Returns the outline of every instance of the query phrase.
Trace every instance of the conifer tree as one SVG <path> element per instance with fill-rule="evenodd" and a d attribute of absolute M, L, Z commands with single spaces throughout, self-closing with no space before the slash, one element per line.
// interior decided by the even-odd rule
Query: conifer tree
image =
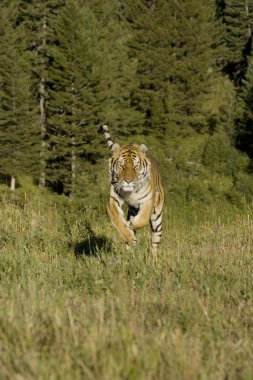
<path fill-rule="evenodd" d="M 47 0 L 43 1 L 31 0 L 19 0 L 19 17 L 18 22 L 25 28 L 26 42 L 26 46 L 25 50 L 29 53 L 33 85 L 33 92 L 34 99 L 37 99 L 37 104 L 36 108 L 38 117 L 38 122 L 36 126 L 40 133 L 41 140 L 40 143 L 40 164 L 39 185 L 44 187 L 46 183 L 46 168 L 47 148 L 46 144 L 47 136 L 46 113 L 46 85 L 47 69 L 49 65 L 48 58 L 48 49 L 51 43 L 50 30 L 50 17 L 57 9 L 59 7 L 63 6 L 65 0 Z"/>
<path fill-rule="evenodd" d="M 70 0 L 66 6 L 61 8 L 52 20 L 53 24 L 54 38 L 55 42 L 50 49 L 50 58 L 51 64 L 48 70 L 48 99 L 47 99 L 49 135 L 49 144 L 51 148 L 48 163 L 48 171 L 51 184 L 64 186 L 64 193 L 69 194 L 74 193 L 74 188 L 78 167 L 78 158 L 83 151 L 83 142 L 86 136 L 89 141 L 87 127 L 91 125 L 94 126 L 96 117 L 96 104 L 93 93 L 96 86 L 96 76 L 93 77 L 92 69 L 94 60 L 96 63 L 96 56 L 94 48 L 99 42 L 96 38 L 97 33 L 94 16 L 88 9 L 81 10 L 76 0 Z"/>
<path fill-rule="evenodd" d="M 245 80 L 243 81 L 241 90 L 239 94 L 239 101 L 238 108 L 239 112 L 238 129 L 238 133 L 237 142 L 240 149 L 248 153 L 252 160 L 253 158 L 253 52 L 249 58 L 248 68 Z"/>
<path fill-rule="evenodd" d="M 139 128 L 143 122 L 142 114 L 136 108 L 136 104 L 134 96 L 138 88 L 139 82 L 136 74 L 137 66 L 137 62 L 131 51 L 131 43 L 133 36 L 132 30 L 129 26 L 125 19 L 124 1 L 114 0 L 85 0 L 84 2 L 90 9 L 95 16 L 100 30 L 100 50 L 98 53 L 98 58 L 100 63 L 98 67 L 99 75 L 99 102 L 100 106 L 99 121 L 106 121 L 114 126 L 119 135 L 130 136 L 137 133 Z"/>
<path fill-rule="evenodd" d="M 150 2 L 143 0 L 136 2 L 129 0 L 129 20 L 135 32 L 136 39 L 133 45 L 133 49 L 138 62 L 138 74 L 141 84 L 137 95 L 140 109 L 145 115 L 145 121 L 147 132 L 156 134 L 173 133 L 187 129 L 189 134 L 191 128 L 203 131 L 207 128 L 207 121 L 203 106 L 206 97 L 210 91 L 210 87 L 213 75 L 214 61 L 212 47 L 215 29 L 214 18 L 214 9 L 210 1 L 191 0 L 186 2 L 180 0 L 173 2 L 162 0 L 155 2 Z"/>
<path fill-rule="evenodd" d="M 241 81 L 245 76 L 247 69 L 247 58 L 250 54 L 252 37 L 253 19 L 253 3 L 249 0 L 217 0 L 217 16 L 221 19 L 224 26 L 222 35 L 220 35 L 220 39 L 225 42 L 227 48 L 224 52 L 223 60 L 223 71 L 230 76 L 237 86 L 241 84 Z"/>
<path fill-rule="evenodd" d="M 87 172 L 87 165 L 94 160 L 94 153 L 96 149 L 93 142 L 96 135 L 96 126 L 100 123 L 105 121 L 112 125 L 116 125 L 123 134 L 131 134 L 130 127 L 134 128 L 140 117 L 131 105 L 131 92 L 136 85 L 134 76 L 135 70 L 135 63 L 127 55 L 128 50 L 121 27 L 113 19 L 112 14 L 107 15 L 107 8 L 101 8 L 101 14 L 95 6 L 96 13 L 86 6 L 80 8 L 80 2 L 72 0 L 59 10 L 53 21 L 54 38 L 55 42 L 50 49 L 50 66 L 48 70 L 48 97 L 47 104 L 48 112 L 49 140 L 51 148 L 48 171 L 53 186 L 60 186 L 66 194 L 73 194 L 76 188 L 75 183 L 82 172 Z"/>
<path fill-rule="evenodd" d="M 22 25 L 17 25 L 18 12 L 15 3 L 7 6 L 1 5 L 0 18 L 1 29 L 0 60 L 0 142 L 1 143 L 0 170 L 3 174 L 12 178 L 11 184 L 12 190 L 15 188 L 15 180 L 18 176 L 26 174 L 35 177 L 37 169 L 36 153 L 38 150 L 38 133 L 33 127 L 36 120 L 31 90 L 30 68 L 25 51 L 25 34 Z"/>

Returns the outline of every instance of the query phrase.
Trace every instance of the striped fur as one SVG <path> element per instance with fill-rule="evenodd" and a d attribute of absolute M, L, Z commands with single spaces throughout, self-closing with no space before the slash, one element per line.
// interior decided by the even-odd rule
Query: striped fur
<path fill-rule="evenodd" d="M 103 132 L 108 146 L 112 152 L 112 156 L 109 161 L 109 169 L 111 180 L 111 184 L 109 200 L 107 207 L 107 212 L 112 223 L 126 243 L 128 247 L 137 243 L 136 230 L 150 223 L 152 233 L 151 242 L 151 250 L 153 254 L 156 254 L 162 233 L 162 217 L 164 201 L 164 190 L 162 184 L 159 165 L 155 159 L 146 154 L 147 148 L 145 144 L 138 145 L 136 144 L 128 144 L 121 147 L 112 141 L 107 124 L 103 125 L 99 128 L 99 132 Z M 122 207 L 125 202 L 128 206 L 128 210 L 127 219 L 124 218 Z"/>

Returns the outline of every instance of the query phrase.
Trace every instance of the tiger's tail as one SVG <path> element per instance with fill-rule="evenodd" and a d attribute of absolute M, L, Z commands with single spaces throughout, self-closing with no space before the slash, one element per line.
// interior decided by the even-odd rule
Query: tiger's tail
<path fill-rule="evenodd" d="M 107 125 L 104 124 L 99 127 L 98 132 L 101 133 L 103 132 L 106 140 L 107 142 L 107 144 L 111 151 L 112 149 L 113 151 L 113 147 L 114 143 L 111 138 L 111 136 L 109 132 L 109 129 Z"/>

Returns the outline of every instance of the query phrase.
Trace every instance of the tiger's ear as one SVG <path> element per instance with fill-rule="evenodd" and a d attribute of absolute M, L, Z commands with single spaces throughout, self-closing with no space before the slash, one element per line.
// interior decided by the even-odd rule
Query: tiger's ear
<path fill-rule="evenodd" d="M 146 152 L 148 149 L 146 145 L 145 144 L 141 144 L 139 147 L 139 150 L 144 153 L 146 153 Z"/>
<path fill-rule="evenodd" d="M 115 152 L 119 151 L 120 149 L 120 145 L 118 143 L 114 143 L 111 148 L 112 151 Z"/>

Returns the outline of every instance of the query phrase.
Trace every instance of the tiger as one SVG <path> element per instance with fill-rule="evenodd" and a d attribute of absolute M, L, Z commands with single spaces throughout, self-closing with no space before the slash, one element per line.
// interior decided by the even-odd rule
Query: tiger
<path fill-rule="evenodd" d="M 147 146 L 144 144 L 139 145 L 134 143 L 121 146 L 119 144 L 112 141 L 108 126 L 104 124 L 97 130 L 103 133 L 112 154 L 109 160 L 110 188 L 109 200 L 107 204 L 107 213 L 112 224 L 126 243 L 126 248 L 129 249 L 137 243 L 136 230 L 150 224 L 151 228 L 151 253 L 156 256 L 162 233 L 162 222 L 164 203 L 164 188 L 162 182 L 160 168 L 158 163 L 154 158 L 147 154 Z M 128 207 L 127 218 L 125 219 L 122 207 L 125 202 Z"/>

